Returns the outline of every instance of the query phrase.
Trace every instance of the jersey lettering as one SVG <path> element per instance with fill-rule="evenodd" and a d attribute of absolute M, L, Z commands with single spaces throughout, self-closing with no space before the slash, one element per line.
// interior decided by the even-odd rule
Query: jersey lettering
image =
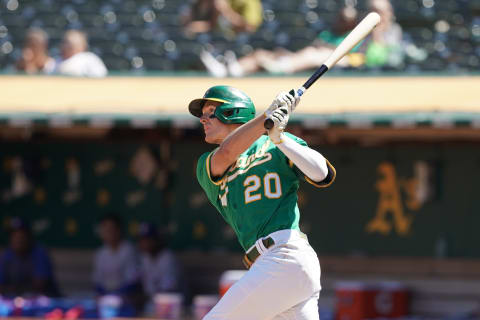
<path fill-rule="evenodd" d="M 231 167 L 229 171 L 231 172 L 237 170 L 235 169 L 240 169 L 244 171 L 244 172 L 248 171 L 249 168 L 250 170 L 250 165 L 254 163 L 256 161 L 261 159 L 265 157 L 266 153 L 266 151 L 270 143 L 268 139 L 254 154 L 240 156 L 237 160 L 234 166 Z M 270 154 L 270 158 L 269 161 L 271 159 L 271 155 Z"/>
<path fill-rule="evenodd" d="M 250 176 L 245 179 L 243 184 L 246 188 L 244 192 L 245 198 L 245 203 L 247 204 L 261 199 L 261 195 L 260 193 L 254 194 L 251 193 L 256 192 L 260 187 L 261 183 L 261 181 L 259 177 L 255 175 L 251 175 L 253 176 Z"/>
<path fill-rule="evenodd" d="M 228 187 L 225 182 L 224 180 L 221 185 L 221 190 L 225 190 L 223 194 L 218 196 L 220 197 L 219 198 L 223 207 L 227 207 L 228 203 L 227 201 Z"/>
<path fill-rule="evenodd" d="M 277 199 L 281 197 L 282 193 L 280 179 L 279 175 L 275 172 L 270 172 L 265 175 L 263 179 L 263 188 L 265 197 L 271 199 Z M 245 204 L 247 204 L 261 199 L 261 192 L 255 193 L 260 189 L 261 185 L 261 179 L 256 175 L 251 175 L 245 179 L 243 184 L 246 188 L 244 192 L 245 198 Z"/>
<path fill-rule="evenodd" d="M 245 173 L 249 170 L 254 167 L 265 163 L 271 160 L 272 159 L 272 155 L 270 153 L 266 153 L 262 159 L 258 160 L 257 160 L 249 166 L 243 169 L 240 169 L 228 176 L 227 181 L 228 182 L 230 182 L 237 178 L 240 174 L 244 174 Z M 233 169 L 229 170 L 232 171 L 232 170 Z"/>
<path fill-rule="evenodd" d="M 272 199 L 277 199 L 281 197 L 282 193 L 280 179 L 279 175 L 275 172 L 269 172 L 271 173 L 267 173 L 264 177 L 264 192 L 266 197 Z M 272 183 L 274 187 L 274 188 L 273 192 L 272 190 Z"/>

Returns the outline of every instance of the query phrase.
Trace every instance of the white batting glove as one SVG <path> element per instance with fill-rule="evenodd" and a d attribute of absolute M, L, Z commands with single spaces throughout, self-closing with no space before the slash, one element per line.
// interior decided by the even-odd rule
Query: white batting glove
<path fill-rule="evenodd" d="M 290 112 L 293 112 L 296 108 L 300 101 L 300 97 L 295 89 L 293 89 L 288 93 L 291 103 L 292 101 L 290 108 Z"/>
<path fill-rule="evenodd" d="M 274 111 L 281 106 L 286 106 L 289 108 L 289 112 L 291 112 L 295 109 L 298 104 L 300 100 L 300 97 L 297 92 L 293 89 L 289 92 L 280 92 L 273 101 L 270 106 L 265 112 L 265 117 L 270 118 L 273 112 Z"/>
<path fill-rule="evenodd" d="M 287 105 L 283 105 L 272 112 L 270 118 L 274 121 L 274 125 L 268 132 L 269 136 L 271 140 L 274 144 L 278 144 L 282 143 L 282 136 L 283 132 L 287 125 L 289 118 L 289 108 Z"/>

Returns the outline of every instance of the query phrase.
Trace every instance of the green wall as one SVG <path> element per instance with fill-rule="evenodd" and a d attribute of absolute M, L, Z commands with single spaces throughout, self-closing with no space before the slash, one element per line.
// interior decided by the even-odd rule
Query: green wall
<path fill-rule="evenodd" d="M 211 147 L 199 142 L 187 140 L 170 145 L 166 142 L 144 144 L 140 141 L 120 142 L 81 142 L 3 143 L 0 152 L 0 210 L 3 228 L 7 225 L 9 217 L 17 215 L 25 217 L 31 221 L 38 239 L 45 244 L 57 247 L 93 247 L 99 244 L 95 231 L 96 223 L 102 214 L 112 211 L 121 213 L 125 217 L 128 236 L 134 237 L 139 221 L 152 221 L 168 227 L 172 234 L 172 246 L 179 250 L 241 250 L 233 234 L 206 199 L 195 179 L 194 171 L 196 158 Z M 480 257 L 480 236 L 476 229 L 480 224 L 480 203 L 475 196 L 479 178 L 480 152 L 475 145 L 406 144 L 386 147 L 322 146 L 317 147 L 337 169 L 337 181 L 328 189 L 317 189 L 307 183 L 302 183 L 300 193 L 301 225 L 319 254 L 346 254 L 388 256 L 423 256 Z M 21 189 L 22 171 L 32 187 L 16 198 L 11 196 L 13 185 Z M 134 158 L 141 173 L 131 171 Z M 15 174 L 20 158 L 24 168 Z M 4 245 L 7 236 L 2 232 L 0 240 Z"/>

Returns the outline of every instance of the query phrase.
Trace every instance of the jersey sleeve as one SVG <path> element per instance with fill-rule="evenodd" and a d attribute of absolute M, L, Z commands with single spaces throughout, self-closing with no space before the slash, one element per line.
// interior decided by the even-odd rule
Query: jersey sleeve
<path fill-rule="evenodd" d="M 304 175 L 302 171 L 295 166 L 292 161 L 288 159 L 289 166 L 293 168 L 298 176 L 302 178 L 307 182 L 318 188 L 324 188 L 330 186 L 334 182 L 336 175 L 336 171 L 332 164 L 326 158 L 328 173 L 326 178 L 319 182 L 316 182 Z M 303 146 L 309 146 L 304 140 L 289 133 L 285 132 L 287 136 Z"/>
<path fill-rule="evenodd" d="M 217 203 L 220 187 L 220 181 L 215 181 L 212 177 L 210 171 L 210 160 L 213 152 L 208 152 L 201 155 L 197 163 L 197 168 L 196 172 L 198 181 L 200 185 L 205 192 L 210 202 L 218 209 L 218 205 Z"/>
<path fill-rule="evenodd" d="M 336 170 L 333 166 L 329 161 L 327 158 L 326 160 L 328 172 L 327 176 L 321 181 L 320 182 L 316 182 L 305 176 L 304 177 L 306 181 L 316 187 L 321 188 L 325 188 L 331 185 L 334 181 L 336 177 Z"/>

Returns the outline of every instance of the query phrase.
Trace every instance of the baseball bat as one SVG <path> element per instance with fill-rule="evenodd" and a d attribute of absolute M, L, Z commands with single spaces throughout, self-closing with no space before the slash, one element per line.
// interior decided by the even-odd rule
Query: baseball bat
<path fill-rule="evenodd" d="M 343 57 L 362 40 L 367 36 L 380 21 L 380 17 L 378 13 L 374 12 L 370 12 L 348 35 L 335 49 L 326 60 L 310 77 L 297 92 L 299 96 L 302 96 L 304 92 L 326 72 L 331 68 Z M 274 125 L 273 119 L 267 118 L 264 122 L 265 129 L 270 130 Z M 293 89 L 289 94 L 294 94 Z"/>

